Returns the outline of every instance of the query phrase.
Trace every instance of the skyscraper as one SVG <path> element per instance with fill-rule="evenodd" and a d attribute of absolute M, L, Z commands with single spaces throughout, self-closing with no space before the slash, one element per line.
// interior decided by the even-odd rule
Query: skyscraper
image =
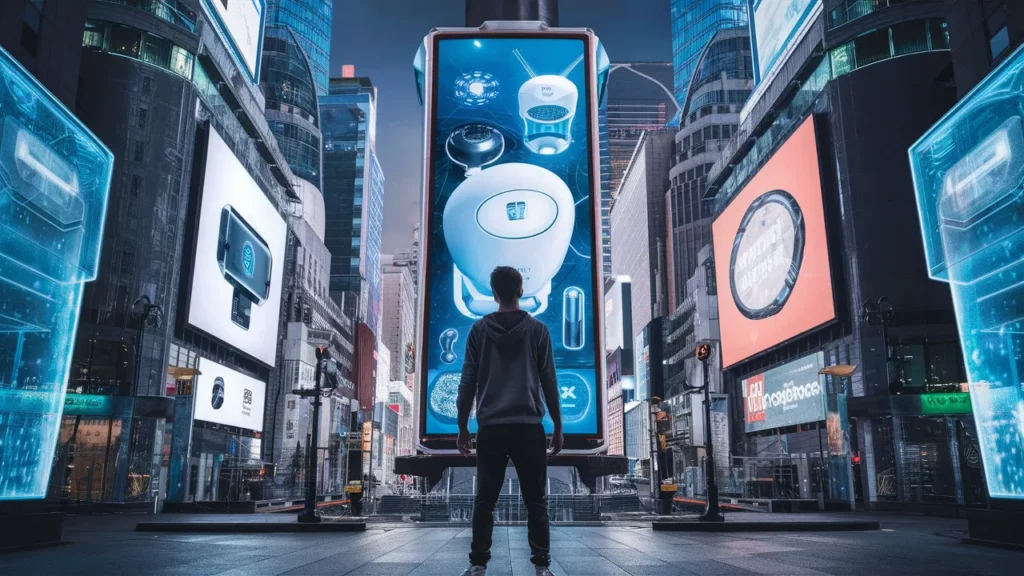
<path fill-rule="evenodd" d="M 382 305 L 382 329 L 381 340 L 391 351 L 391 369 L 388 377 L 389 381 L 406 381 L 406 375 L 414 370 L 414 348 L 416 317 L 416 294 L 411 267 L 401 260 L 396 261 L 396 255 L 383 255 L 381 259 L 381 270 L 383 290 Z"/>
<path fill-rule="evenodd" d="M 309 59 L 317 95 L 325 95 L 328 90 L 330 45 L 333 10 L 333 0 L 268 0 L 266 26 L 277 24 L 290 28 Z"/>
<path fill-rule="evenodd" d="M 680 106 L 686 101 L 686 91 L 698 59 L 706 46 L 716 32 L 722 29 L 747 26 L 747 0 L 672 0 L 671 7 L 675 97 Z"/>
<path fill-rule="evenodd" d="M 613 196 L 617 194 L 623 175 L 643 132 L 661 129 L 676 115 L 681 104 L 677 105 L 673 95 L 673 67 L 667 62 L 612 63 L 609 71 L 607 105 L 607 135 L 610 170 L 610 190 Z"/>

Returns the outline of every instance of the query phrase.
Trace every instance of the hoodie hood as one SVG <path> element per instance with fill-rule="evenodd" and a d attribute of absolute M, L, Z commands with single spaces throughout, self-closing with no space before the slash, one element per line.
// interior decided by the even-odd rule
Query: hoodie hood
<path fill-rule="evenodd" d="M 529 323 L 530 315 L 523 310 L 508 312 L 496 312 L 483 317 L 483 324 L 490 338 L 499 346 L 509 343 L 518 342 L 524 337 L 524 333 Z"/>

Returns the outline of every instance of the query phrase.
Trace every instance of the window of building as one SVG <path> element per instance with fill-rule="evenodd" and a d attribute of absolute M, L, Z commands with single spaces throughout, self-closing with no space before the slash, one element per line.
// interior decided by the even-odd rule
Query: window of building
<path fill-rule="evenodd" d="M 145 34 L 144 50 L 142 56 L 143 61 L 164 68 L 169 68 L 170 60 L 171 42 L 152 34 Z"/>
<path fill-rule="evenodd" d="M 1009 47 L 1009 41 L 1008 30 L 1006 26 L 1004 26 L 992 36 L 990 40 L 990 44 L 991 60 L 996 60 L 1006 52 Z"/>
<path fill-rule="evenodd" d="M 142 34 L 139 30 L 115 24 L 111 25 L 110 34 L 110 50 L 116 53 L 139 58 L 141 52 Z"/>
<path fill-rule="evenodd" d="M 25 11 L 23 17 L 21 40 L 21 45 L 31 54 L 35 57 L 38 47 L 39 38 L 42 16 L 43 0 L 31 0 L 25 6 Z"/>
<path fill-rule="evenodd" d="M 893 57 L 918 52 L 928 51 L 928 38 L 927 21 L 917 20 L 895 24 L 891 28 Z"/>
<path fill-rule="evenodd" d="M 862 67 L 867 65 L 890 57 L 891 51 L 890 46 L 889 29 L 884 29 L 878 30 L 862 35 L 854 40 L 854 47 L 857 67 Z"/>
<path fill-rule="evenodd" d="M 175 73 L 186 78 L 191 78 L 192 74 L 194 55 L 179 46 L 173 46 L 170 55 L 170 70 Z"/>
<path fill-rule="evenodd" d="M 144 159 L 144 142 L 138 141 L 134 144 L 133 157 L 134 162 L 142 162 Z"/>
<path fill-rule="evenodd" d="M 143 77 L 142 90 L 143 95 L 149 95 L 152 90 L 152 78 L 148 76 Z"/>
<path fill-rule="evenodd" d="M 86 22 L 83 34 L 83 47 L 99 49 L 103 50 L 106 30 L 106 25 L 98 22 Z"/>
<path fill-rule="evenodd" d="M 147 128 L 148 122 L 148 109 L 144 107 L 139 107 L 138 113 L 137 126 L 142 129 Z"/>

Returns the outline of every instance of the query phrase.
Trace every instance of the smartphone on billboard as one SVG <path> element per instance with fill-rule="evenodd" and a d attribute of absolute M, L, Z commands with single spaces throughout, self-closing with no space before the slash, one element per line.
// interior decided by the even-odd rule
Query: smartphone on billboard
<path fill-rule="evenodd" d="M 607 68 L 607 58 L 590 30 L 542 28 L 532 23 L 488 23 L 478 29 L 440 29 L 429 33 L 416 59 L 426 115 L 424 208 L 421 243 L 421 287 L 418 359 L 419 447 L 427 453 L 454 452 L 458 429 L 456 402 L 467 336 L 474 322 L 498 308 L 489 287 L 489 275 L 496 266 L 513 266 L 524 276 L 520 307 L 548 326 L 554 350 L 566 452 L 595 453 L 605 446 L 603 317 L 597 306 L 603 301 L 600 238 L 600 195 L 597 111 L 600 95 L 599 67 Z M 554 428 L 548 415 L 543 423 L 549 434 Z M 475 417 L 470 419 L 470 431 L 476 432 Z"/>
<path fill-rule="evenodd" d="M 221 212 L 220 229 L 217 253 L 217 260 L 224 278 L 234 287 L 231 308 L 231 317 L 233 322 L 245 330 L 249 329 L 252 304 L 262 305 L 270 294 L 272 260 L 269 247 L 263 239 L 231 205 L 225 205 Z"/>

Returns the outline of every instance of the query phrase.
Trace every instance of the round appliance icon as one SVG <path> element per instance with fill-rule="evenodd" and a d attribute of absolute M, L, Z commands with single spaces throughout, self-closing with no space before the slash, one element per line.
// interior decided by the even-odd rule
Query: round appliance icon
<path fill-rule="evenodd" d="M 591 402 L 591 390 L 584 378 L 573 372 L 558 372 L 557 376 L 560 410 L 564 424 L 573 424 L 581 422 L 588 414 Z"/>
<path fill-rule="evenodd" d="M 791 194 L 782 190 L 773 190 L 762 195 L 753 201 L 743 216 L 734 240 L 729 265 L 729 281 L 732 298 L 741 314 L 750 319 L 757 320 L 767 318 L 780 312 L 790 297 L 800 272 L 806 240 L 805 223 L 799 204 Z"/>
<path fill-rule="evenodd" d="M 222 377 L 216 377 L 214 381 L 212 392 L 211 404 L 214 409 L 217 410 L 221 408 L 224 402 L 225 390 L 225 384 Z"/>

